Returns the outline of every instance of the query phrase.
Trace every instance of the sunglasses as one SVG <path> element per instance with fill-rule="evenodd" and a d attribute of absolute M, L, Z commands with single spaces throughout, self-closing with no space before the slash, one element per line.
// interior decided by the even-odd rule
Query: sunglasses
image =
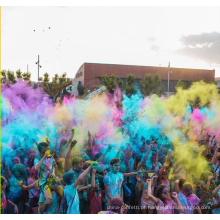
<path fill-rule="evenodd" d="M 165 190 L 167 191 L 162 191 L 163 194 L 167 194 L 171 191 Z"/>

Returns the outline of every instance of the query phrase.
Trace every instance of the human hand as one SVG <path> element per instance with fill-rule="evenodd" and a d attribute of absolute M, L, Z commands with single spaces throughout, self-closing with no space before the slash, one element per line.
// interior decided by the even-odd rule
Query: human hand
<path fill-rule="evenodd" d="M 19 185 L 19 186 L 22 190 L 23 186 L 23 180 L 19 181 L 17 181 Z"/>
<path fill-rule="evenodd" d="M 92 173 L 94 176 L 96 174 L 96 170 L 98 169 L 93 168 Z"/>
<path fill-rule="evenodd" d="M 173 191 L 172 196 L 175 200 L 176 199 L 178 198 L 177 194 L 178 193 L 174 192 Z"/>
<path fill-rule="evenodd" d="M 78 142 L 75 140 L 73 140 L 70 145 L 71 150 L 76 144 Z"/>
<path fill-rule="evenodd" d="M 18 214 L 18 209 L 17 205 L 14 204 L 14 213 L 17 214 Z"/>
<path fill-rule="evenodd" d="M 150 185 L 152 180 L 151 179 L 147 179 L 146 182 Z"/>

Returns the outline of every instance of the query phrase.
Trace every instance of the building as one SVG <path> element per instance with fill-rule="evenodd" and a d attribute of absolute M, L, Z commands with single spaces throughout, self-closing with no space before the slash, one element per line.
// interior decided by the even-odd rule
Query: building
<path fill-rule="evenodd" d="M 102 84 L 102 75 L 106 74 L 110 76 L 110 75 L 114 74 L 118 76 L 123 80 L 125 80 L 128 74 L 131 73 L 135 75 L 137 84 L 146 74 L 154 74 L 158 73 L 160 76 L 163 84 L 167 91 L 168 87 L 168 67 L 158 67 L 148 66 L 126 65 L 108 64 L 88 63 L 84 63 L 79 69 L 76 74 L 74 81 L 81 81 L 83 85 L 91 89 L 92 88 L 101 84 Z M 193 69 L 178 68 L 170 67 L 169 69 L 170 73 L 169 82 L 169 92 L 175 92 L 175 87 L 179 79 L 181 80 L 188 85 L 190 81 L 196 81 L 200 79 L 204 79 L 204 80 L 209 82 L 211 81 L 215 81 L 215 70 Z"/>
<path fill-rule="evenodd" d="M 220 89 L 220 77 L 216 77 L 215 80 L 217 83 L 217 88 Z"/>

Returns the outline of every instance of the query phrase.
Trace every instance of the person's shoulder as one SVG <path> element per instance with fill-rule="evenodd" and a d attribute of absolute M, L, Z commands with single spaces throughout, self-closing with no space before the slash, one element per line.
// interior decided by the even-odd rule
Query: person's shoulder
<path fill-rule="evenodd" d="M 117 176 L 121 178 L 123 177 L 123 173 L 119 172 L 117 172 Z"/>

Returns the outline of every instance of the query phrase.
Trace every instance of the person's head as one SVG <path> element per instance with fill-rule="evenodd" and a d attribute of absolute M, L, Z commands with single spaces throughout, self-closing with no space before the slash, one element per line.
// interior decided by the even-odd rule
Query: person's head
<path fill-rule="evenodd" d="M 83 167 L 83 159 L 81 157 L 75 156 L 72 158 L 72 168 L 77 170 L 80 171 Z"/>
<path fill-rule="evenodd" d="M 7 179 L 6 181 L 5 177 L 1 176 L 1 190 L 5 190 L 7 185 Z"/>
<path fill-rule="evenodd" d="M 191 183 L 187 182 L 186 181 L 183 185 L 182 190 L 183 194 L 187 197 L 191 195 L 193 192 L 193 187 Z"/>
<path fill-rule="evenodd" d="M 20 164 L 20 160 L 19 156 L 14 156 L 13 160 L 13 164 L 16 165 L 16 164 Z"/>
<path fill-rule="evenodd" d="M 12 173 L 16 179 L 20 180 L 23 179 L 23 180 L 27 178 L 27 174 L 25 166 L 21 164 L 17 164 L 13 167 L 12 172 Z"/>
<path fill-rule="evenodd" d="M 38 171 L 36 170 L 34 166 L 31 168 L 30 175 L 31 177 L 35 179 L 38 179 Z"/>
<path fill-rule="evenodd" d="M 207 161 L 207 162 L 211 162 L 212 158 L 213 158 L 213 154 L 208 153 L 208 155 L 207 153 L 205 157 Z"/>
<path fill-rule="evenodd" d="M 39 143 L 37 147 L 39 152 L 42 157 L 48 149 L 49 151 L 49 146 L 47 142 L 43 142 Z"/>
<path fill-rule="evenodd" d="M 73 171 L 70 171 L 66 172 L 63 176 L 63 181 L 64 181 L 66 185 L 72 185 L 76 180 L 75 173 Z"/>
<path fill-rule="evenodd" d="M 170 192 L 169 188 L 165 185 L 159 185 L 156 190 L 155 195 L 155 196 L 165 203 L 166 203 L 166 200 L 170 198 Z"/>
<path fill-rule="evenodd" d="M 29 155 L 33 153 L 36 154 L 37 154 L 36 150 L 34 148 L 30 148 L 27 153 L 27 154 L 29 158 Z"/>
<path fill-rule="evenodd" d="M 115 173 L 119 172 L 120 168 L 120 159 L 118 158 L 113 158 L 110 162 L 110 166 L 113 173 Z"/>
<path fill-rule="evenodd" d="M 110 201 L 110 205 L 109 203 L 110 209 L 111 211 L 116 213 L 120 213 L 123 203 L 123 199 L 122 201 L 121 197 L 113 197 Z"/>
<path fill-rule="evenodd" d="M 57 163 L 57 166 L 58 170 L 62 170 L 60 171 L 64 170 L 65 159 L 63 158 L 59 158 L 56 163 Z"/>
<path fill-rule="evenodd" d="M 67 140 L 66 139 L 62 139 L 60 143 L 60 147 L 62 147 L 66 145 L 67 144 Z"/>
<path fill-rule="evenodd" d="M 33 153 L 29 154 L 28 158 L 28 162 L 31 164 L 32 164 L 34 163 L 34 159 L 37 157 L 36 153 Z"/>
<path fill-rule="evenodd" d="M 152 154 L 151 159 L 152 163 L 156 163 L 158 159 L 158 156 L 156 152 L 152 152 Z"/>
<path fill-rule="evenodd" d="M 167 180 L 168 178 L 168 173 L 165 171 L 163 171 L 162 176 L 162 180 Z"/>
<path fill-rule="evenodd" d="M 183 187 L 183 186 L 186 181 L 185 179 L 181 178 L 179 181 L 179 187 L 181 191 Z"/>

